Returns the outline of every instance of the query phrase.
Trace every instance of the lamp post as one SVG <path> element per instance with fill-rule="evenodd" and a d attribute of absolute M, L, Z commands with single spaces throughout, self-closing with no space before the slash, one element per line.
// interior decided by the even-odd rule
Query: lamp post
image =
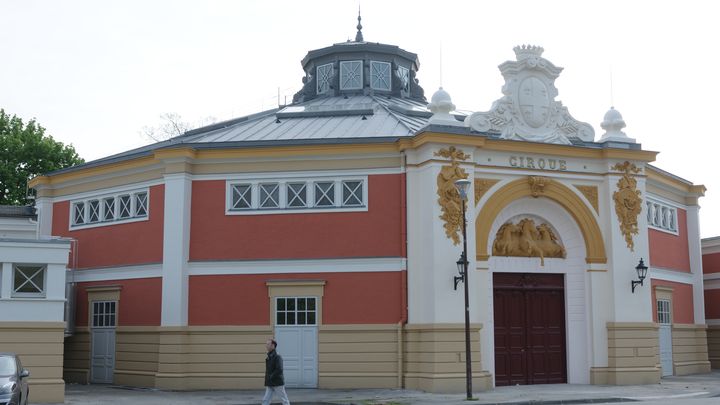
<path fill-rule="evenodd" d="M 635 268 L 636 271 L 638 276 L 638 281 L 632 280 L 631 281 L 631 292 L 634 293 L 635 287 L 638 285 L 642 286 L 647 273 L 648 267 L 644 265 L 644 261 L 641 257 L 639 264 Z"/>
<path fill-rule="evenodd" d="M 467 223 L 466 216 L 466 209 L 467 191 L 471 181 L 467 179 L 460 179 L 454 182 L 457 189 L 461 200 L 462 216 L 463 249 L 460 260 L 457 262 L 459 272 L 462 265 L 462 268 L 460 280 L 456 276 L 455 281 L 456 288 L 458 281 L 463 281 L 464 287 L 465 323 L 465 340 L 466 362 L 466 392 L 468 401 L 472 399 L 472 377 L 471 350 L 469 320 L 469 301 L 468 276 L 467 243 L 466 227 Z"/>

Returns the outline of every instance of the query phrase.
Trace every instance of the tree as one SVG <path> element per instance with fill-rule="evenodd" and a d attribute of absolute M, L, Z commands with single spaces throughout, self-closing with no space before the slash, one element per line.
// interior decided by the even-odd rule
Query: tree
<path fill-rule="evenodd" d="M 7 205 L 23 205 L 28 204 L 32 201 L 27 198 L 27 181 L 31 178 L 45 173 L 85 162 L 79 156 L 72 145 L 65 145 L 61 142 L 56 141 L 50 136 L 45 134 L 45 129 L 33 119 L 24 124 L 21 118 L 14 115 L 8 115 L 4 109 L 0 109 L 0 204 Z"/>
<path fill-rule="evenodd" d="M 215 118 L 210 116 L 206 117 L 195 124 L 183 120 L 179 114 L 175 113 L 164 113 L 160 115 L 161 124 L 154 126 L 145 126 L 140 130 L 140 134 L 152 141 L 159 142 L 178 136 L 182 135 L 186 132 L 199 127 L 212 124 L 216 122 Z"/>

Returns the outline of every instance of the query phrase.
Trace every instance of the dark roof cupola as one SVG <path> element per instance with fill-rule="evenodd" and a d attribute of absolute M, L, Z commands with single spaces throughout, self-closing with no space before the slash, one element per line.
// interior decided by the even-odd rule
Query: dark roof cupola
<path fill-rule="evenodd" d="M 415 75 L 420 66 L 417 54 L 406 51 L 397 46 L 364 41 L 360 14 L 358 14 L 357 32 L 354 41 L 338 43 L 328 47 L 309 51 L 301 62 L 306 75 L 302 78 L 303 88 L 294 95 L 293 104 L 321 97 L 331 97 L 357 95 L 384 95 L 402 98 L 409 98 L 425 102 L 424 91 Z"/>

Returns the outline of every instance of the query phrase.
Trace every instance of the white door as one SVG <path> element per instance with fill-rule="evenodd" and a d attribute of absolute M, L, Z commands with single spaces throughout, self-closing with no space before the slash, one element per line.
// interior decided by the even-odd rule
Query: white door
<path fill-rule="evenodd" d="M 91 372 L 90 381 L 93 383 L 112 383 L 115 358 L 115 341 L 116 309 L 117 303 L 114 301 L 93 301 L 92 306 L 91 343 Z"/>
<path fill-rule="evenodd" d="M 662 369 L 662 376 L 669 376 L 673 375 L 672 346 L 671 318 L 670 301 L 668 300 L 657 300 L 657 309 L 659 328 L 659 341 L 660 361 Z"/>
<path fill-rule="evenodd" d="M 305 388 L 316 388 L 318 377 L 318 341 L 316 297 L 276 297 L 276 319 L 275 338 L 278 344 L 277 351 L 283 358 L 283 364 L 285 383 L 286 387 Z"/>

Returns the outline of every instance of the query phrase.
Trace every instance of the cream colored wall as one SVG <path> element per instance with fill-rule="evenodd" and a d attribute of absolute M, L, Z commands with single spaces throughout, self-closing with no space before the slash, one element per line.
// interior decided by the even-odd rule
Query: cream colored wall
<path fill-rule="evenodd" d="M 76 327 L 73 335 L 65 338 L 64 349 L 64 353 L 63 376 L 66 382 L 73 383 L 85 384 L 89 383 L 90 352 L 91 348 L 89 331 L 87 327 Z"/>
<path fill-rule="evenodd" d="M 64 392 L 65 384 L 62 377 L 63 371 L 63 341 L 65 324 L 61 322 L 0 322 L 0 349 L 4 351 L 17 353 L 20 357 L 23 367 L 30 371 L 29 383 L 30 387 L 30 399 L 32 403 L 64 402 Z"/>
<path fill-rule="evenodd" d="M 466 382 L 465 339 L 464 324 L 408 324 L 405 328 L 404 348 L 405 358 L 405 388 L 439 393 L 448 392 L 465 392 Z M 473 378 L 473 391 L 483 391 L 492 388 L 492 376 L 485 370 L 481 369 L 480 337 L 479 333 L 482 326 L 478 324 L 471 324 L 471 347 Z"/>
<path fill-rule="evenodd" d="M 711 368 L 716 369 L 720 369 L 720 325 L 713 325 L 709 326 L 708 325 L 707 334 L 708 354 L 709 360 L 711 364 Z"/>
<path fill-rule="evenodd" d="M 113 383 L 119 385 L 150 387 L 155 387 L 155 377 L 158 370 L 159 350 L 159 333 L 156 327 L 117 327 L 116 332 L 116 356 Z"/>
<path fill-rule="evenodd" d="M 608 322 L 607 326 L 608 340 L 608 367 L 595 367 L 591 369 L 591 384 L 625 385 L 652 384 L 660 382 L 661 372 L 659 362 L 658 339 L 658 325 L 650 322 Z"/>
<path fill-rule="evenodd" d="M 324 325 L 319 328 L 318 335 L 319 347 L 318 360 L 319 374 L 318 384 L 320 388 L 332 389 L 337 388 L 399 388 L 401 381 L 397 373 L 401 371 L 402 349 L 402 325 Z"/>
<path fill-rule="evenodd" d="M 674 375 L 684 375 L 702 373 L 706 373 L 710 371 L 710 362 L 708 358 L 708 342 L 706 330 L 706 325 L 688 325 L 674 324 L 672 327 L 672 346 Z"/>

